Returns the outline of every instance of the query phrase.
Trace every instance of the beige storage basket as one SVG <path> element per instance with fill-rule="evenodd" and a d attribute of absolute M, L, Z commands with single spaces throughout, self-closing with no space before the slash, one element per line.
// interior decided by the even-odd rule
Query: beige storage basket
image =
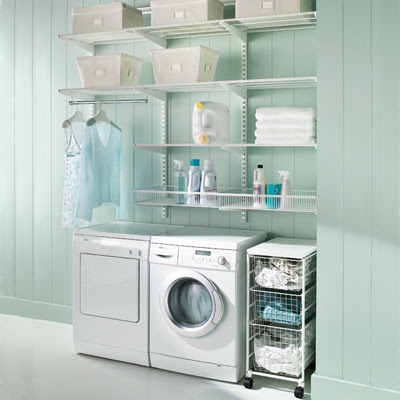
<path fill-rule="evenodd" d="M 178 24 L 223 19 L 224 15 L 224 4 L 218 0 L 159 0 L 155 1 L 151 1 L 151 26 L 164 25 L 174 25 Z"/>
<path fill-rule="evenodd" d="M 261 16 L 280 14 L 285 14 L 305 12 L 313 11 L 312 8 L 312 0 L 236 0 L 236 18 L 241 18 Z"/>
<path fill-rule="evenodd" d="M 143 22 L 142 12 L 139 10 L 121 2 L 92 6 L 72 9 L 72 30 L 73 34 L 80 34 L 102 32 L 113 31 L 142 26 Z"/>
<path fill-rule="evenodd" d="M 196 46 L 192 47 L 177 48 L 161 50 L 154 50 L 150 51 L 155 77 L 157 84 L 186 83 L 206 82 L 213 81 L 214 79 L 219 57 L 219 52 L 202 46 Z"/>
<path fill-rule="evenodd" d="M 84 88 L 104 88 L 109 87 L 132 86 L 136 85 L 138 81 L 142 66 L 143 60 L 139 58 L 129 55 L 120 53 L 118 54 L 105 55 L 99 56 L 81 57 L 77 58 L 77 63 L 82 84 Z"/>

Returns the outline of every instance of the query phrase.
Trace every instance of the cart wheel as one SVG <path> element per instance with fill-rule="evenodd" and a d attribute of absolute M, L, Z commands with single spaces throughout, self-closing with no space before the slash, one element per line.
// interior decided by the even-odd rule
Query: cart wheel
<path fill-rule="evenodd" d="M 299 386 L 297 387 L 296 388 L 294 392 L 294 396 L 297 398 L 302 399 L 304 396 L 304 388 Z"/>
<path fill-rule="evenodd" d="M 246 377 L 244 381 L 244 386 L 245 388 L 250 389 L 253 387 L 253 379 L 248 377 Z"/>

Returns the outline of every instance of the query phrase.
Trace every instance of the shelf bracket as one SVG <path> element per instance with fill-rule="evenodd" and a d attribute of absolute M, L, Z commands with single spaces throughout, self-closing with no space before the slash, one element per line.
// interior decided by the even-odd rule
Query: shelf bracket
<path fill-rule="evenodd" d="M 221 85 L 227 90 L 235 94 L 241 98 L 241 99 L 245 98 L 246 94 L 246 90 L 244 89 L 239 88 L 226 83 L 222 83 Z"/>
<path fill-rule="evenodd" d="M 161 102 L 161 143 L 164 144 L 167 142 L 167 104 L 166 100 Z M 167 154 L 165 153 L 162 157 L 162 186 L 166 188 L 167 182 Z M 167 218 L 167 207 L 163 207 L 162 210 L 162 218 Z"/>
<path fill-rule="evenodd" d="M 165 49 L 167 48 L 167 40 L 163 38 L 157 36 L 153 34 L 146 32 L 143 31 L 139 29 L 134 30 L 137 34 L 161 47 Z"/>
<path fill-rule="evenodd" d="M 134 87 L 137 91 L 142 93 L 146 95 L 157 99 L 163 102 L 166 102 L 167 98 L 167 94 L 165 92 L 157 91 L 151 89 L 143 88 L 139 86 Z"/>
<path fill-rule="evenodd" d="M 58 35 L 58 38 L 73 46 L 78 47 L 88 52 L 92 55 L 96 54 L 95 53 L 95 46 L 91 44 L 77 40 L 73 40 L 69 38 L 65 35 Z"/>
<path fill-rule="evenodd" d="M 243 42 L 247 42 L 247 33 L 244 32 L 240 30 L 226 22 L 222 21 L 220 21 L 220 25 L 230 32 L 239 39 Z"/>

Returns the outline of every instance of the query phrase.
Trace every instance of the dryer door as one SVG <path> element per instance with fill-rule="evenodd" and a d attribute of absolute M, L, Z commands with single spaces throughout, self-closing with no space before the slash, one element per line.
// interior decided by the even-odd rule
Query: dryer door
<path fill-rule="evenodd" d="M 222 318 L 224 310 L 224 306 L 222 298 L 214 284 L 203 275 L 197 272 L 189 270 L 182 270 L 173 274 L 166 280 L 160 293 L 160 304 L 163 315 L 168 325 L 180 335 L 190 337 L 200 337 L 206 335 L 215 328 Z"/>

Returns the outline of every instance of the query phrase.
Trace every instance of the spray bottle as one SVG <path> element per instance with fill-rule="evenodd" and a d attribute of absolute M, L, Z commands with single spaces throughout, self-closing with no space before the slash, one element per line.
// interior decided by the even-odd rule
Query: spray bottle
<path fill-rule="evenodd" d="M 265 176 L 264 172 L 263 165 L 258 165 L 258 168 L 254 170 L 253 193 L 253 207 L 256 208 L 265 208 L 266 206 L 265 201 L 265 197 L 261 197 L 266 195 L 265 194 L 266 186 Z"/>
<path fill-rule="evenodd" d="M 200 196 L 201 180 L 201 176 L 200 163 L 199 159 L 192 159 L 190 162 L 189 176 L 188 189 L 189 194 L 187 200 L 187 205 L 196 205 L 200 204 Z M 197 194 L 193 194 L 193 192 L 196 193 Z"/>
<path fill-rule="evenodd" d="M 217 189 L 217 174 L 213 167 L 213 160 L 204 160 L 204 168 L 202 172 L 202 176 L 201 187 L 200 204 L 206 206 L 217 206 L 217 195 L 216 197 Z"/>
<path fill-rule="evenodd" d="M 292 198 L 285 198 L 285 196 L 290 196 L 291 194 L 291 187 L 289 179 L 288 179 L 291 173 L 288 171 L 278 171 L 279 175 L 279 179 L 283 177 L 283 180 L 281 194 L 282 196 L 280 208 L 282 210 L 290 210 L 292 206 L 291 201 L 292 203 Z"/>
<path fill-rule="evenodd" d="M 174 160 L 176 171 L 175 169 L 174 178 L 174 191 L 177 192 L 186 192 L 187 190 L 187 172 L 183 169 L 184 161 L 182 160 Z M 184 194 L 175 194 L 174 197 L 174 203 L 177 204 L 186 204 L 187 198 L 188 197 Z"/>

